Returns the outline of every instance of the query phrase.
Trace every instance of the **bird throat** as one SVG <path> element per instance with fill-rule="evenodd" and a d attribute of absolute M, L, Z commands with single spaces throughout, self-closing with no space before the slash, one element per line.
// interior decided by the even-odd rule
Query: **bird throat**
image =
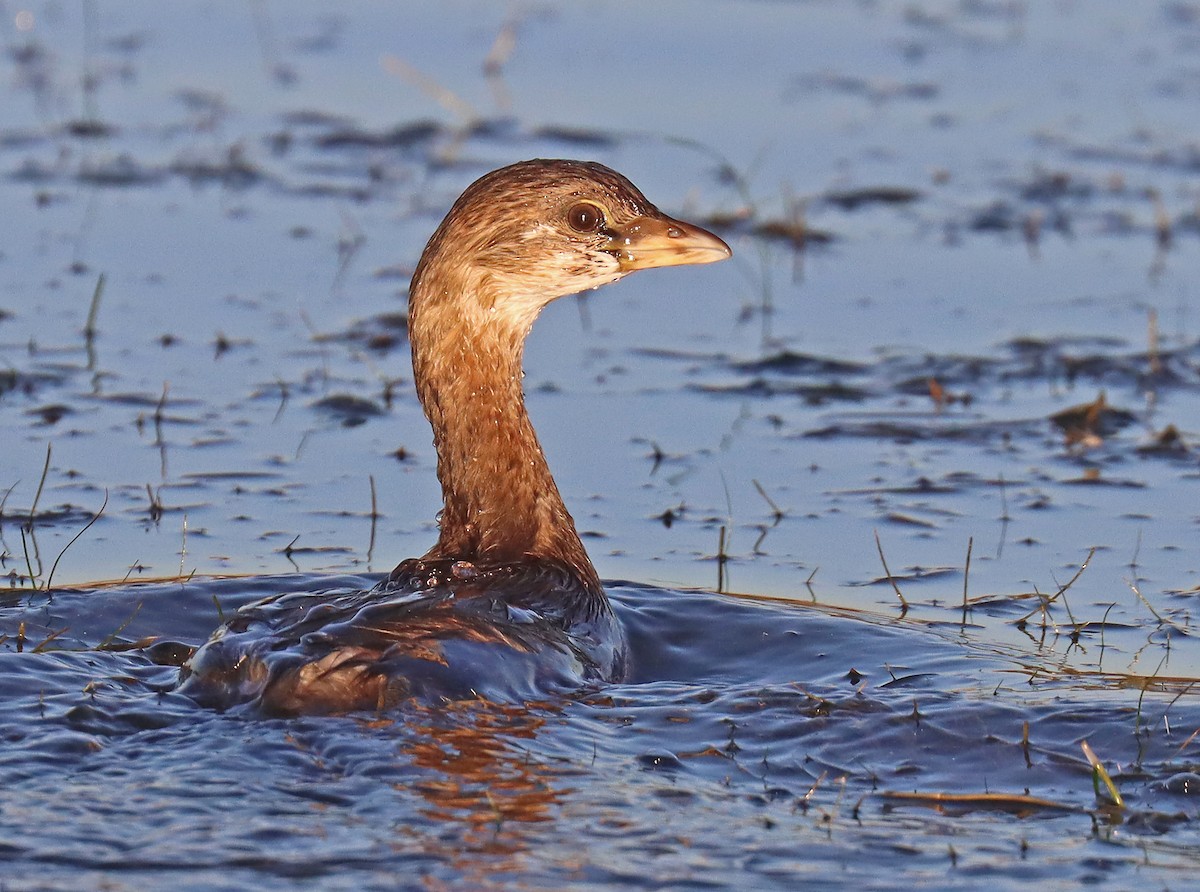
<path fill-rule="evenodd" d="M 588 589 L 600 592 L 599 581 L 551 474 L 526 409 L 522 387 L 522 352 L 529 323 L 513 324 L 473 292 L 456 300 L 447 283 L 416 276 L 410 298 L 410 333 L 416 388 L 433 431 L 444 503 L 438 543 L 425 557 L 470 561 L 477 564 L 544 562 L 567 568 Z"/>

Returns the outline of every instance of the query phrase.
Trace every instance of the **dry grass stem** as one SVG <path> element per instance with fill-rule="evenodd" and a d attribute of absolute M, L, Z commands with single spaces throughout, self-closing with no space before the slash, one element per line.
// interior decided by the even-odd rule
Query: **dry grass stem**
<path fill-rule="evenodd" d="M 405 60 L 393 55 L 389 54 L 382 57 L 381 64 L 385 71 L 400 78 L 425 94 L 445 109 L 458 117 L 464 125 L 470 126 L 479 120 L 479 116 L 471 105 L 452 91 Z"/>
<path fill-rule="evenodd" d="M 93 340 L 97 333 L 97 322 L 99 309 L 106 282 L 106 274 L 100 274 L 94 290 L 84 328 L 83 333 L 89 342 Z"/>
<path fill-rule="evenodd" d="M 1060 586 L 1054 595 L 1048 597 L 1039 595 L 1041 602 L 1038 607 L 1030 611 L 1015 621 L 1014 624 L 1021 625 L 1036 613 L 1040 611 L 1045 612 L 1047 607 L 1064 595 L 1067 590 L 1077 581 L 1089 565 L 1096 551 L 1095 546 L 1089 550 L 1087 556 L 1073 576 L 1064 584 Z M 1068 607 L 1068 615 L 1072 623 L 1075 624 L 1074 618 L 1070 616 L 1070 612 Z M 1064 607 L 1066 602 L 1064 598 Z"/>
<path fill-rule="evenodd" d="M 32 533 L 38 504 L 47 478 L 49 466 L 51 461 L 52 447 L 52 443 L 47 443 L 46 455 L 42 472 L 29 513 L 29 528 Z"/>
<path fill-rule="evenodd" d="M 1154 617 L 1159 624 L 1168 626 L 1175 629 L 1183 634 L 1187 634 L 1186 630 L 1180 627 L 1174 622 L 1160 614 L 1153 606 L 1147 598 L 1141 593 L 1139 588 L 1135 582 L 1126 579 L 1127 584 L 1136 596 L 1144 605 Z"/>
<path fill-rule="evenodd" d="M 719 531 L 718 552 L 716 558 L 718 566 L 718 573 L 717 592 L 725 592 L 726 574 L 726 567 L 729 557 L 726 550 L 727 542 L 727 530 L 726 526 L 722 525 Z"/>
<path fill-rule="evenodd" d="M 45 584 L 45 590 L 51 589 L 54 575 L 58 565 L 68 549 L 100 518 L 107 506 L 109 496 L 106 488 L 104 499 L 100 508 L 86 524 L 70 539 L 57 556 L 52 565 Z"/>
<path fill-rule="evenodd" d="M 874 534 L 878 552 L 888 581 L 892 586 L 902 605 L 902 612 L 907 612 L 909 605 L 902 593 L 888 566 L 877 529 Z"/>
<path fill-rule="evenodd" d="M 772 510 L 773 514 L 774 525 L 776 525 L 787 515 L 772 499 L 758 480 L 756 479 L 751 481 L 758 492 L 768 504 Z"/>
<path fill-rule="evenodd" d="M 965 625 L 967 613 L 969 608 L 968 597 L 969 576 L 972 552 L 973 550 L 973 536 L 968 539 L 968 545 L 964 567 L 963 593 L 962 610 L 962 621 Z"/>

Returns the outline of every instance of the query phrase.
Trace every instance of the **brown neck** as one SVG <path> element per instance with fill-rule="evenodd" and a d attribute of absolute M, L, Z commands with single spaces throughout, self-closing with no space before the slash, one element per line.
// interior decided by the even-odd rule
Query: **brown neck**
<path fill-rule="evenodd" d="M 525 336 L 532 320 L 515 322 L 501 318 L 478 293 L 487 283 L 468 281 L 447 271 L 418 270 L 410 297 L 409 330 L 417 392 L 432 427 L 444 500 L 439 541 L 426 556 L 479 562 L 555 561 L 572 570 L 586 587 L 600 592 L 599 581 L 554 482 L 524 405 L 521 363 Z"/>

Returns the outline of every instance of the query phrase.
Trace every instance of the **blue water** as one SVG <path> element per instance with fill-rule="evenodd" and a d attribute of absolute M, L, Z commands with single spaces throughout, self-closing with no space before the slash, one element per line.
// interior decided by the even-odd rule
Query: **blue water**
<path fill-rule="evenodd" d="M 385 716 L 276 720 L 237 710 L 224 715 L 201 709 L 171 690 L 175 670 L 151 664 L 145 652 L 108 649 L 170 627 L 184 643 L 199 644 L 215 618 L 214 600 L 226 610 L 268 592 L 371 583 L 372 579 L 292 576 L 146 586 L 34 596 L 23 604 L 29 639 L 68 624 L 52 651 L 3 654 L 7 694 L 2 711 L 9 745 L 0 761 L 7 791 L 5 857 L 15 871 L 55 889 L 68 883 L 136 888 L 167 883 L 187 888 L 400 887 L 457 884 L 605 887 L 784 886 L 800 881 L 887 887 L 895 871 L 938 887 L 971 887 L 984 877 L 1003 886 L 1032 880 L 1133 882 L 1142 872 L 1166 878 L 1192 864 L 1195 777 L 1178 746 L 1199 717 L 1178 679 L 1154 685 L 1145 700 L 1113 679 L 1076 679 L 1055 670 L 1065 648 L 997 650 L 976 625 L 936 627 L 815 608 L 616 584 L 610 590 L 633 638 L 634 679 L 574 698 L 520 706 L 471 704 Z M 967 805 L 942 810 L 888 796 L 910 791 L 1033 794 L 1051 802 L 1034 808 Z M 1125 812 L 1098 810 L 1079 738 L 1106 756 L 1127 800 Z M 102 623 L 117 612 L 130 621 L 113 641 Z"/>
<path fill-rule="evenodd" d="M 4 858 L 11 888 L 598 887 L 976 886 L 1088 882 L 1179 886 L 1196 864 L 1196 519 L 1200 358 L 1193 305 L 1197 222 L 1195 119 L 1200 18 L 1190 4 L 712 3 L 551 3 L 515 13 L 515 44 L 495 79 L 482 64 L 511 11 L 502 5 L 35 4 L 0 11 L 0 501 L 0 660 Z M 663 209 L 717 228 L 736 251 L 732 263 L 647 273 L 547 310 L 527 349 L 527 401 L 559 484 L 604 578 L 633 634 L 641 668 L 632 683 L 553 703 L 287 722 L 203 711 L 173 692 L 172 651 L 199 644 L 237 604 L 280 591 L 364 584 L 432 543 L 438 496 L 430 434 L 413 395 L 402 316 L 409 271 L 450 201 L 485 169 L 535 155 L 597 158 L 629 175 Z M 1122 416 L 1095 436 L 1075 439 L 1050 417 L 1103 396 Z M 977 801 L 938 809 L 885 794 L 1026 793 L 1063 808 Z M 1105 808 L 1079 745 L 1085 738 L 1113 773 L 1129 808 Z M 458 98 L 424 92 L 405 65 Z M 83 335 L 99 276 L 94 338 Z M 952 397 L 940 407 L 930 396 L 931 377 Z"/>

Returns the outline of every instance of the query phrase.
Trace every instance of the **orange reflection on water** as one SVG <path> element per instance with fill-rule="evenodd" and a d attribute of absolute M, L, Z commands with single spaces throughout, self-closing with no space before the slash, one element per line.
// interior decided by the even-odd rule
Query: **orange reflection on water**
<path fill-rule="evenodd" d="M 532 740 L 557 710 L 553 704 L 538 703 L 519 705 L 473 701 L 450 704 L 437 708 L 420 708 L 407 715 L 404 756 L 427 774 L 396 788 L 421 795 L 426 805 L 417 811 L 428 822 L 425 852 L 438 855 L 470 881 L 471 888 L 488 888 L 499 875 L 522 870 L 522 857 L 532 842 L 531 826 L 555 820 L 555 808 L 570 788 L 556 786 L 554 782 L 571 768 L 552 764 L 532 755 L 521 742 Z M 437 889 L 438 880 L 427 876 L 424 884 Z"/>

